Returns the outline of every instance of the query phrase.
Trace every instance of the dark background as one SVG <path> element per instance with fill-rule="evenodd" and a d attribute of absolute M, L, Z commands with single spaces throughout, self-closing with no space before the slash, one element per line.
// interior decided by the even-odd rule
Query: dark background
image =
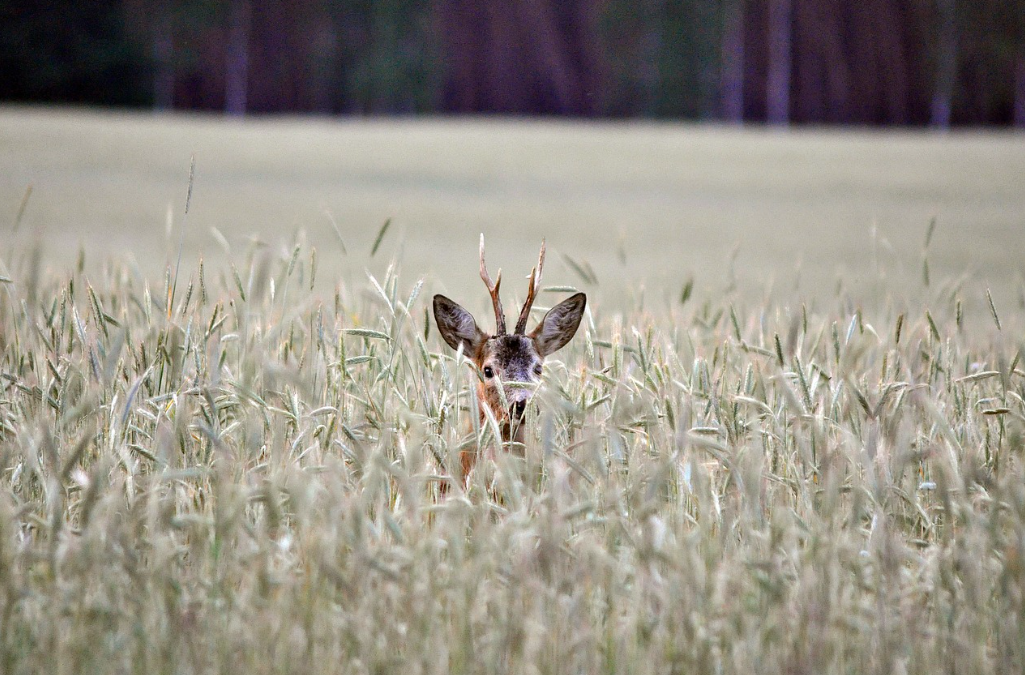
<path fill-rule="evenodd" d="M 0 100 L 225 112 L 229 114 L 300 113 L 363 115 L 466 113 L 767 122 L 771 124 L 950 125 L 1025 125 L 1025 0 L 377 0 L 181 0 L 107 0 L 38 2 L 6 0 L 0 6 Z"/>

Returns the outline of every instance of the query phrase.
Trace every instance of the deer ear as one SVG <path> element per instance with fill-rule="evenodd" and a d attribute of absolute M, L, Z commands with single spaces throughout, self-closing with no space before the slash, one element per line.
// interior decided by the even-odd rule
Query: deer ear
<path fill-rule="evenodd" d="M 578 328 L 586 305 L 586 297 L 584 293 L 577 293 L 550 309 L 536 328 L 531 332 L 530 337 L 535 341 L 539 355 L 544 357 L 556 351 L 566 345 L 574 335 Z"/>
<path fill-rule="evenodd" d="M 487 337 L 479 328 L 470 313 L 458 304 L 441 294 L 434 296 L 433 301 L 434 316 L 441 335 L 447 344 L 454 349 L 458 350 L 461 344 L 463 347 L 463 352 L 468 358 L 472 358 L 480 345 Z"/>

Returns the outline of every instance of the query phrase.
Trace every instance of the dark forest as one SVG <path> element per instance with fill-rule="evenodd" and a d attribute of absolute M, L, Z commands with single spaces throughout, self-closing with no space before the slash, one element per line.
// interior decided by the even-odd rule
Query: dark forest
<path fill-rule="evenodd" d="M 70 1 L 6 0 L 0 11 L 0 100 L 223 112 L 234 115 L 261 113 L 311 113 L 327 115 L 494 114 L 619 118 L 716 120 L 734 123 L 952 126 L 1025 124 L 1025 0 L 338 0 L 182 0 L 116 0 Z"/>

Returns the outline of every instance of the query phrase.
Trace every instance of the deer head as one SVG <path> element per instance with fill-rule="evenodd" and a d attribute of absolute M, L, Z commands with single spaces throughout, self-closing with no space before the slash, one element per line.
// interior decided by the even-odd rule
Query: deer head
<path fill-rule="evenodd" d="M 586 303 L 585 293 L 578 293 L 551 308 L 537 326 L 529 333 L 525 332 L 530 311 L 540 285 L 545 255 L 544 241 L 541 247 L 537 267 L 531 271 L 527 294 L 513 334 L 508 334 L 499 294 L 501 270 L 493 283 L 486 268 L 484 253 L 484 238 L 481 234 L 480 251 L 480 274 L 491 296 L 496 318 L 496 331 L 493 336 L 485 333 L 467 310 L 443 295 L 435 295 L 433 301 L 434 314 L 440 333 L 447 344 L 454 349 L 462 349 L 478 368 L 482 376 L 477 392 L 483 419 L 484 405 L 488 407 L 502 426 L 503 440 L 522 441 L 522 419 L 528 402 L 540 381 L 545 357 L 566 345 L 577 331 Z M 464 455 L 464 478 L 468 469 Z"/>

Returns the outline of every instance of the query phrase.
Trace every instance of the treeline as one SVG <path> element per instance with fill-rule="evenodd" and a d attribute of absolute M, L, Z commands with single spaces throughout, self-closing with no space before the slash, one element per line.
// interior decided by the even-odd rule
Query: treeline
<path fill-rule="evenodd" d="M 223 110 L 231 114 L 289 112 L 336 114 L 491 113 L 813 123 L 889 125 L 1025 125 L 1025 0 L 177 0 L 4 1 L 0 16 L 0 97 L 7 100 L 149 106 L 159 109 Z"/>

